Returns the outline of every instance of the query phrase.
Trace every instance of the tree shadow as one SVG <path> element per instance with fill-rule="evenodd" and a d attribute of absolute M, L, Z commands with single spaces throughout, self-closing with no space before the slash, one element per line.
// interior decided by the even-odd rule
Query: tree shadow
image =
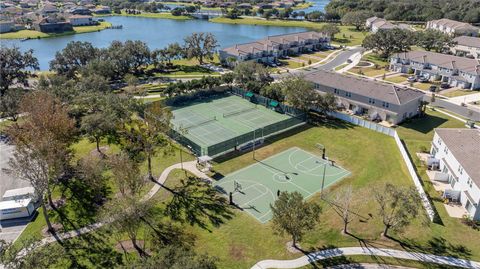
<path fill-rule="evenodd" d="M 327 245 L 317 248 L 312 248 L 305 250 L 300 248 L 296 248 L 300 251 L 306 256 L 307 256 L 309 261 L 312 268 L 325 268 L 338 265 L 345 264 L 350 264 L 354 262 L 348 257 L 343 255 L 343 252 L 339 250 L 337 246 L 329 244 L 331 245 Z"/>
<path fill-rule="evenodd" d="M 204 229 L 209 230 L 208 226 L 211 225 L 217 227 L 233 217 L 233 213 L 225 198 L 208 182 L 203 181 L 193 177 L 190 177 L 186 180 L 182 180 L 180 186 L 172 188 L 164 187 L 174 195 L 171 200 L 167 205 L 165 213 L 171 218 L 182 223 L 188 223 L 191 225 L 197 225 Z"/>
<path fill-rule="evenodd" d="M 403 239 L 391 237 L 388 238 L 396 242 L 404 249 L 409 251 L 413 251 L 425 253 L 431 253 L 437 255 L 455 257 L 453 258 L 469 259 L 472 254 L 470 249 L 463 245 L 459 244 L 453 244 L 449 242 L 444 238 L 440 236 L 436 236 L 431 239 L 427 241 L 427 244 L 422 246 L 417 242 L 412 239 Z"/>
<path fill-rule="evenodd" d="M 446 122 L 447 120 L 443 118 L 427 114 L 426 115 L 421 117 L 417 117 L 407 120 L 401 124 L 400 125 L 400 126 L 405 128 L 410 129 L 426 134 L 430 132 L 434 129 L 440 126 Z"/>

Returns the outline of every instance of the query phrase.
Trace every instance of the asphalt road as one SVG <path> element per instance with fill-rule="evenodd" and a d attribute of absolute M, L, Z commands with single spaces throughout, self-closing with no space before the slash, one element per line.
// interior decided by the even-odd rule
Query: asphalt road
<path fill-rule="evenodd" d="M 471 119 L 476 121 L 480 121 L 480 112 L 473 110 L 467 108 L 441 99 L 437 97 L 436 99 L 435 97 L 435 102 L 431 103 L 430 105 L 447 110 L 464 117 L 464 118 Z M 432 97 L 424 95 L 424 99 L 425 101 L 430 102 L 431 98 Z"/>

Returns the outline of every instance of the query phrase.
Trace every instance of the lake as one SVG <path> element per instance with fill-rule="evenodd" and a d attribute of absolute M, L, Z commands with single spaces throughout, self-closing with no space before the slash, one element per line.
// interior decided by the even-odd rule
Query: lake
<path fill-rule="evenodd" d="M 263 38 L 270 35 L 274 35 L 305 31 L 306 29 L 298 27 L 286 27 L 243 25 L 212 23 L 205 20 L 176 20 L 133 17 L 116 16 L 103 18 L 115 25 L 123 25 L 123 29 L 109 29 L 98 32 L 72 35 L 52 38 L 28 40 L 23 42 L 19 40 L 0 40 L 2 45 L 11 46 L 16 45 L 22 50 L 33 49 L 35 56 L 39 59 L 41 70 L 47 70 L 49 66 L 49 62 L 53 59 L 56 52 L 64 48 L 69 41 L 87 41 L 98 47 L 106 47 L 114 40 L 126 41 L 127 40 L 140 40 L 146 42 L 151 49 L 162 48 L 173 42 L 183 43 L 183 38 L 194 32 L 209 32 L 214 34 L 219 42 L 220 48 L 231 46 L 238 43 L 244 43 Z"/>
<path fill-rule="evenodd" d="M 297 12 L 300 11 L 304 11 L 307 13 L 314 11 L 323 11 L 325 10 L 325 6 L 331 1 L 329 0 L 310 0 L 308 1 L 313 3 L 313 5 L 305 9 L 297 10 Z"/>

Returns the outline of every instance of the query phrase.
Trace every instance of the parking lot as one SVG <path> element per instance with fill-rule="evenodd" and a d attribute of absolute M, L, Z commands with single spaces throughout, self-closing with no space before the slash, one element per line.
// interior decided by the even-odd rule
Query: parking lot
<path fill-rule="evenodd" d="M 7 144 L 4 139 L 0 139 L 0 196 L 4 194 L 6 190 L 25 187 L 30 186 L 29 182 L 19 179 L 9 174 L 4 170 L 9 168 L 8 164 L 9 160 L 12 156 L 14 150 L 14 146 Z M 21 233 L 25 228 L 29 221 L 29 217 L 28 219 L 21 219 L 9 220 L 1 221 L 1 225 L 0 240 L 4 240 L 8 242 L 14 241 Z"/>

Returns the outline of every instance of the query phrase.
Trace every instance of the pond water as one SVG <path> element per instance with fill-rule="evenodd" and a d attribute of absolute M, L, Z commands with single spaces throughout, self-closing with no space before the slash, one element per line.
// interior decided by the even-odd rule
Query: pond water
<path fill-rule="evenodd" d="M 210 32 L 214 34 L 219 42 L 220 48 L 230 46 L 239 43 L 250 42 L 254 40 L 263 38 L 267 36 L 304 31 L 306 29 L 298 27 L 283 27 L 227 24 L 213 23 L 203 20 L 176 20 L 133 17 L 116 16 L 114 17 L 104 17 L 105 20 L 110 22 L 114 25 L 123 25 L 123 29 L 109 29 L 98 32 L 88 33 L 52 38 L 27 40 L 23 42 L 19 40 L 0 40 L 2 46 L 17 46 L 22 50 L 33 49 L 35 56 L 39 59 L 41 70 L 48 70 L 49 62 L 53 59 L 56 52 L 64 48 L 69 41 L 86 41 L 90 42 L 97 47 L 106 47 L 114 40 L 126 41 L 127 40 L 140 40 L 146 42 L 151 49 L 158 48 L 162 48 L 171 43 L 176 42 L 183 43 L 183 38 L 194 32 Z"/>
<path fill-rule="evenodd" d="M 331 1 L 329 0 L 308 0 L 308 1 L 313 3 L 313 5 L 305 9 L 297 10 L 297 12 L 300 11 L 304 11 L 307 13 L 314 11 L 323 11 L 325 10 L 325 6 Z"/>

